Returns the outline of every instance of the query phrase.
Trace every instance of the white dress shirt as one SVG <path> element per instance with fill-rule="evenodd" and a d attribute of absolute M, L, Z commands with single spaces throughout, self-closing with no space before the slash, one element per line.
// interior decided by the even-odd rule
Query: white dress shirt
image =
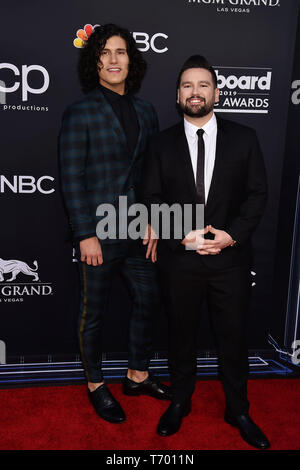
<path fill-rule="evenodd" d="M 215 160 L 216 149 L 217 127 L 217 121 L 214 113 L 211 118 L 202 128 L 204 131 L 203 137 L 204 141 L 205 153 L 204 184 L 205 186 L 205 202 L 207 202 L 208 195 L 211 183 Z M 184 119 L 184 125 L 185 133 L 188 143 L 191 160 L 192 165 L 194 174 L 195 181 L 195 185 L 196 183 L 197 160 L 198 154 L 198 139 L 197 130 L 200 128 Z"/>

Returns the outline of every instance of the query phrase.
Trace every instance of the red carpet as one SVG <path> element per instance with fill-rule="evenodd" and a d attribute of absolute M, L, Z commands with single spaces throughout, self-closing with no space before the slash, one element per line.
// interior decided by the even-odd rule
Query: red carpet
<path fill-rule="evenodd" d="M 178 434 L 165 438 L 158 436 L 155 431 L 159 418 L 169 404 L 147 397 L 125 397 L 122 393 L 120 384 L 113 384 L 109 387 L 122 404 L 127 416 L 127 422 L 118 425 L 108 423 L 98 418 L 88 401 L 85 386 L 48 387 L 0 390 L 0 450 L 7 450 L 123 450 L 246 450 L 253 449 L 241 439 L 237 430 L 223 422 L 224 399 L 220 381 L 198 381 L 192 404 L 192 413 L 185 418 Z M 271 379 L 273 380 L 249 380 L 248 394 L 251 405 L 250 414 L 271 440 L 271 450 L 291 450 L 300 449 L 299 421 L 300 417 L 300 380 Z"/>

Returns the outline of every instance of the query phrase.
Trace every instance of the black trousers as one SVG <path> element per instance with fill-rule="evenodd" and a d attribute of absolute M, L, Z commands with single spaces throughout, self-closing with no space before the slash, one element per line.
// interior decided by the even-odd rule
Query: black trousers
<path fill-rule="evenodd" d="M 103 334 L 109 335 L 109 331 L 103 332 L 102 323 L 103 317 L 107 314 L 107 310 L 111 284 L 117 273 L 121 275 L 128 289 L 132 299 L 132 310 L 130 318 L 128 345 L 128 368 L 144 371 L 148 369 L 152 351 L 152 330 L 154 316 L 161 305 L 157 280 L 156 266 L 150 260 L 145 258 L 146 249 L 140 240 L 135 241 L 127 240 L 120 243 L 101 244 L 104 263 L 96 267 L 79 262 L 81 285 L 81 296 L 79 326 L 79 338 L 82 361 L 88 381 L 96 383 L 103 381 L 101 366 L 102 348 L 101 343 Z"/>
<path fill-rule="evenodd" d="M 219 362 L 219 374 L 224 387 L 227 408 L 234 414 L 241 414 L 248 411 L 249 407 L 247 396 L 248 354 L 246 336 L 246 321 L 251 285 L 249 266 L 236 267 L 224 270 L 210 270 L 194 257 L 201 255 L 188 253 L 181 256 L 191 256 L 192 263 L 190 267 L 178 258 L 178 263 L 171 263 L 167 269 L 161 266 L 160 273 L 165 301 L 165 305 L 169 320 L 169 364 L 174 400 L 183 401 L 190 399 L 195 388 L 197 364 L 197 329 L 199 325 L 199 313 L 204 299 L 206 299 L 217 343 L 216 344 Z"/>

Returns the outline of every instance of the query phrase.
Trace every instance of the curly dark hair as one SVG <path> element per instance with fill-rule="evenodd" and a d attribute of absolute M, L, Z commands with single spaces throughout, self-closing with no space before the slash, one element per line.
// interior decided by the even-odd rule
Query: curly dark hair
<path fill-rule="evenodd" d="M 97 65 L 101 51 L 103 50 L 108 39 L 113 36 L 119 36 L 125 40 L 127 45 L 127 53 L 129 57 L 129 70 L 125 86 L 126 92 L 136 93 L 140 89 L 141 83 L 145 75 L 147 67 L 147 63 L 142 56 L 141 52 L 137 49 L 136 42 L 129 31 L 114 24 L 108 24 L 95 27 L 94 31 L 89 38 L 85 47 L 80 50 L 80 55 L 78 65 L 78 71 L 82 92 L 87 93 L 93 90 L 98 86 L 99 82 L 98 68 Z"/>

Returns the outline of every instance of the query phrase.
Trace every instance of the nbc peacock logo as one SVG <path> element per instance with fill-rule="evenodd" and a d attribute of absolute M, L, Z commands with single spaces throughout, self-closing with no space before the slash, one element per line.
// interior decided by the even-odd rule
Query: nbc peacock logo
<path fill-rule="evenodd" d="M 96 26 L 101 26 L 97 24 L 93 26 L 91 24 L 87 24 L 81 29 L 77 30 L 76 37 L 73 42 L 73 45 L 77 48 L 84 48 L 89 38 L 93 32 Z"/>

